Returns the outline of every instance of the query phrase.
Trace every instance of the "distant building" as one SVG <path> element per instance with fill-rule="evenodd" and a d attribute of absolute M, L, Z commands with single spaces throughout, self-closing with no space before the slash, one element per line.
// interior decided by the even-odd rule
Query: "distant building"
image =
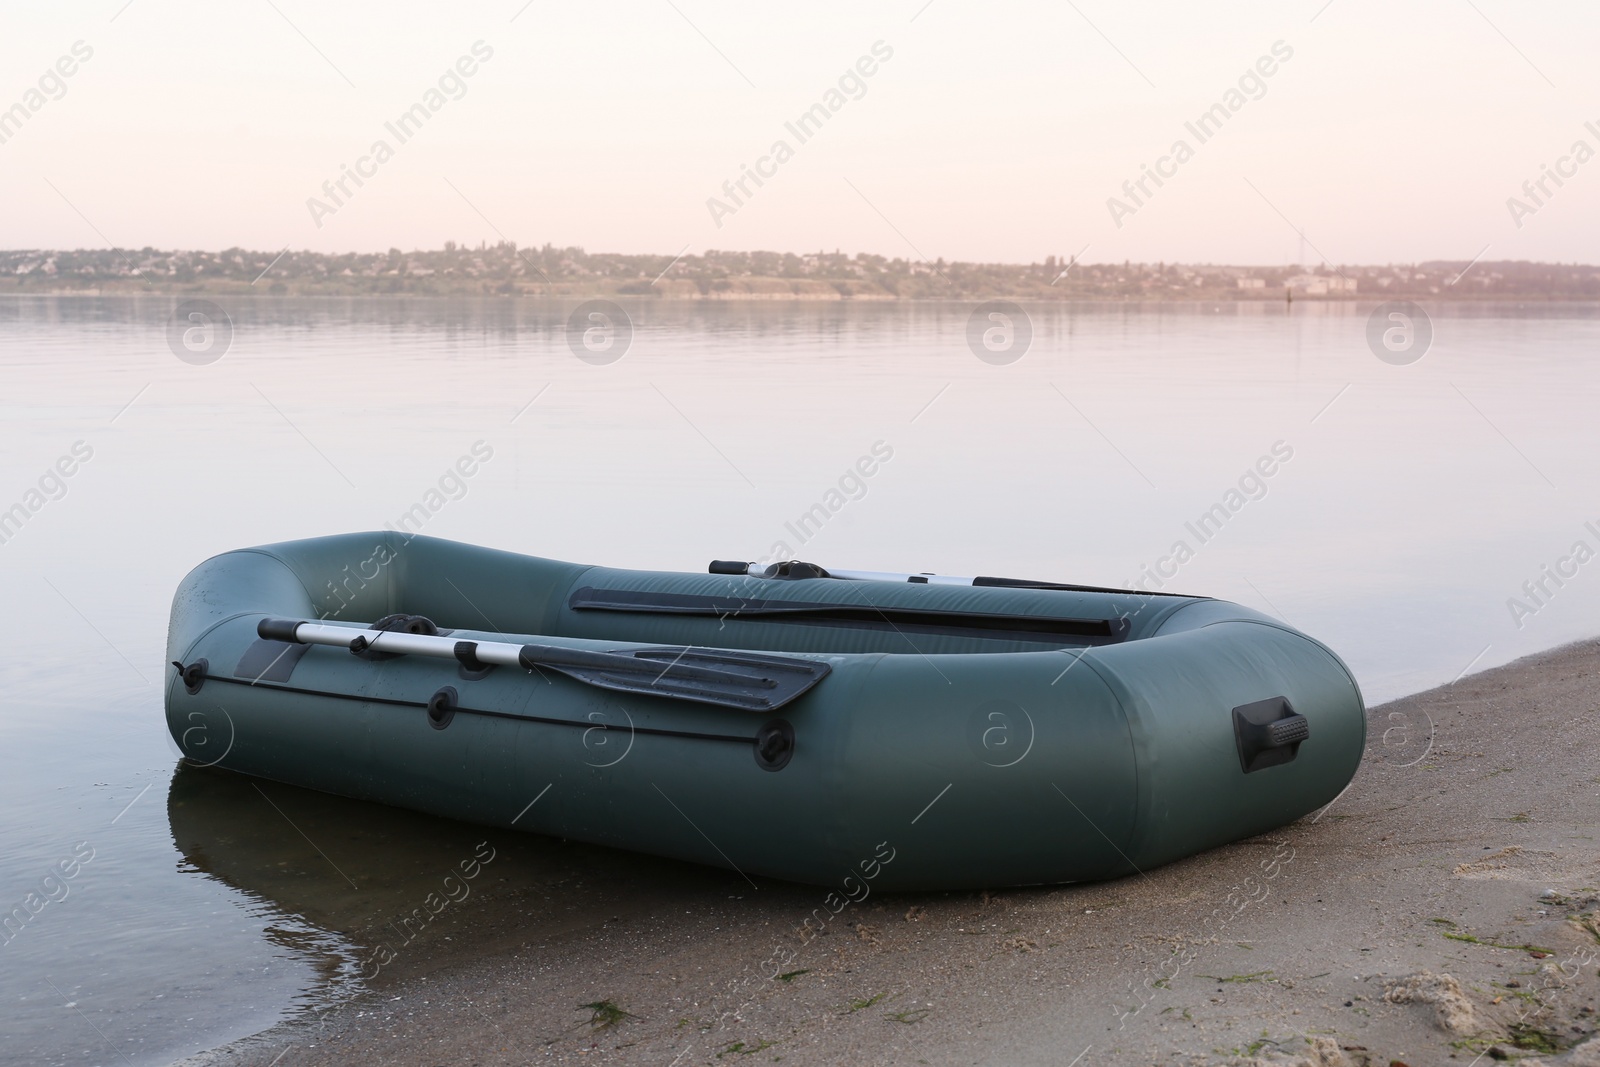
<path fill-rule="evenodd" d="M 1288 278 L 1285 284 L 1289 289 L 1309 295 L 1326 295 L 1333 292 L 1353 293 L 1357 291 L 1358 282 L 1354 279 L 1336 275 L 1328 276 L 1309 274 L 1302 274 Z"/>
<path fill-rule="evenodd" d="M 1260 278 L 1248 277 L 1240 277 L 1236 279 L 1238 288 L 1243 289 L 1263 289 L 1265 286 L 1265 280 Z"/>

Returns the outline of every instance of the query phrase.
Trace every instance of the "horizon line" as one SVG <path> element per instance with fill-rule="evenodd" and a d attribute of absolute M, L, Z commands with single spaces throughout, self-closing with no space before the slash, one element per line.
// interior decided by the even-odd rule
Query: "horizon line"
<path fill-rule="evenodd" d="M 817 250 L 797 252 L 768 249 L 745 250 L 708 248 L 698 253 L 592 251 L 581 245 L 530 245 L 505 240 L 469 245 L 447 240 L 442 247 L 402 249 L 395 247 L 379 251 L 322 251 L 284 247 L 275 251 L 232 244 L 221 249 L 147 245 L 118 248 L 58 248 L 32 247 L 0 248 L 0 256 L 116 253 L 120 251 L 194 255 L 221 255 L 228 253 L 275 256 L 312 256 L 330 258 L 462 253 L 476 250 L 549 251 L 619 259 L 666 259 L 670 264 L 711 257 L 841 257 L 850 261 L 866 257 L 892 263 L 896 262 L 999 267 L 1037 267 L 1050 263 L 1090 266 L 1117 266 L 1119 261 L 1050 255 L 1033 261 L 927 258 L 920 256 L 893 256 L 867 251 Z M 1391 268 L 1462 265 L 1487 266 L 1494 264 L 1545 267 L 1600 269 L 1600 264 L 1561 260 L 1433 258 L 1401 261 L 1375 261 L 1343 260 L 1337 266 L 1360 268 Z M 1123 259 L 1120 264 L 1130 266 L 1208 267 L 1279 271 L 1295 268 L 1311 271 L 1321 268 L 1338 269 L 1332 261 L 1276 263 L 1255 263 L 1173 259 L 1143 260 Z"/>

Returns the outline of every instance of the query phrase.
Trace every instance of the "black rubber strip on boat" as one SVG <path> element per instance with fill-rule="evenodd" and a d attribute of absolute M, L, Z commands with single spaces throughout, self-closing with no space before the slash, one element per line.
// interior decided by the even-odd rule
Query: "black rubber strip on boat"
<path fill-rule="evenodd" d="M 978 576 L 971 580 L 972 587 L 987 587 L 1029 589 L 1052 591 L 1087 592 L 1140 597 L 1176 597 L 1182 599 L 1212 599 L 1180 593 L 1058 583 L 988 576 Z"/>
<path fill-rule="evenodd" d="M 944 635 L 1034 641 L 1042 643 L 1107 644 L 1125 640 L 1130 628 L 1126 619 L 1068 618 L 938 610 L 862 604 L 799 601 L 596 588 L 585 586 L 571 593 L 567 607 L 572 610 L 717 617 L 747 621 L 771 621 Z"/>
<path fill-rule="evenodd" d="M 583 720 L 574 720 L 456 706 L 453 713 L 506 719 L 515 721 L 584 728 L 626 729 L 633 733 L 697 740 L 730 742 L 754 745 L 758 739 L 754 736 L 728 735 L 633 726 L 626 727 Z M 369 696 L 275 684 L 261 684 L 238 678 L 212 677 L 211 681 L 295 694 L 323 697 L 357 702 L 426 709 L 430 701 Z"/>

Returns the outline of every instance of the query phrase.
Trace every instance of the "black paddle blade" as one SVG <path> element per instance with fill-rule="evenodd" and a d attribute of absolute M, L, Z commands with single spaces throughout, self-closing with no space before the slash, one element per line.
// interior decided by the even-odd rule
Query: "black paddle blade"
<path fill-rule="evenodd" d="M 663 647 L 614 652 L 594 652 L 558 646 L 529 644 L 522 647 L 519 658 L 524 669 L 551 668 L 582 682 L 615 691 L 683 700 L 751 711 L 773 711 L 800 697 L 828 675 L 831 666 L 821 660 L 717 649 L 686 647 Z"/>

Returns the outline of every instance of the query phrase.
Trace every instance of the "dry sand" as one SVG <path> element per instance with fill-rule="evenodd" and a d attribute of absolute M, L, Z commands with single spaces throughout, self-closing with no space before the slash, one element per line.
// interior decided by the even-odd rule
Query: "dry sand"
<path fill-rule="evenodd" d="M 1369 752 L 1351 788 L 1324 811 L 1274 833 L 1112 883 L 991 893 L 875 896 L 842 912 L 821 936 L 803 942 L 796 929 L 823 891 L 763 881 L 756 889 L 736 874 L 548 842 L 519 860 L 514 834 L 491 836 L 502 852 L 481 879 L 485 891 L 444 913 L 359 995 L 190 1062 L 209 1065 L 614 1063 L 684 1067 L 709 1064 L 1301 1064 L 1323 1067 L 1512 1062 L 1600 1066 L 1600 1037 L 1586 1045 L 1600 1002 L 1600 753 L 1600 642 L 1569 647 L 1371 710 Z M 796 954 L 780 981 L 762 978 L 760 965 L 782 947 Z"/>

